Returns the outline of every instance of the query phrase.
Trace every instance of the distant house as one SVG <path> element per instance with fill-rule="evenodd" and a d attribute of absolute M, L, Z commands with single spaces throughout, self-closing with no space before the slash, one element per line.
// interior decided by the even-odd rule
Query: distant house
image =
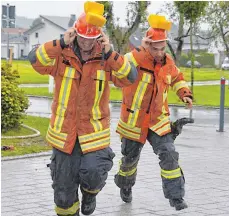
<path fill-rule="evenodd" d="M 9 49 L 13 48 L 13 58 L 16 59 L 24 58 L 28 53 L 28 50 L 26 46 L 26 41 L 27 39 L 24 33 L 27 29 L 19 28 L 2 28 L 1 31 L 1 58 L 7 58 L 7 49 L 8 33 L 9 35 Z"/>
<path fill-rule="evenodd" d="M 34 20 L 30 29 L 25 32 L 28 38 L 28 46 L 30 51 L 32 48 L 51 40 L 58 39 L 63 36 L 64 32 L 70 27 L 72 27 L 76 19 L 76 15 L 72 15 L 69 17 L 49 16 L 40 15 L 40 17 Z"/>
<path fill-rule="evenodd" d="M 26 57 L 32 48 L 51 40 L 59 39 L 69 27 L 72 27 L 76 19 L 76 15 L 70 15 L 70 17 L 48 16 L 41 15 L 33 21 L 31 26 L 27 29 L 17 28 L 2 29 L 1 34 L 2 35 L 1 42 L 1 58 L 7 58 L 7 32 L 9 32 L 9 49 L 12 48 L 13 50 L 13 58 L 18 59 Z"/>

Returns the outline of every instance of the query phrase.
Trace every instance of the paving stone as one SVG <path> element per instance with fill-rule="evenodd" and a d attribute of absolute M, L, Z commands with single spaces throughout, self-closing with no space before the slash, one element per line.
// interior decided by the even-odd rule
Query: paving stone
<path fill-rule="evenodd" d="M 138 172 L 137 181 L 133 189 L 133 202 L 130 204 L 125 204 L 121 199 L 119 194 L 120 190 L 115 185 L 113 181 L 114 176 L 118 169 L 118 162 L 121 157 L 121 144 L 119 139 L 112 128 L 112 147 L 117 156 L 114 159 L 114 165 L 108 176 L 107 183 L 102 191 L 97 198 L 97 208 L 93 215 L 110 216 L 127 216 L 142 215 L 146 216 L 150 215 L 157 216 L 206 216 L 211 215 L 220 216 L 229 216 L 229 188 L 227 171 L 229 162 L 229 150 L 228 146 L 229 140 L 229 136 L 215 132 L 215 128 L 208 127 L 190 126 L 176 140 L 176 148 L 180 155 L 180 163 L 185 175 L 186 183 L 186 196 L 185 198 L 190 208 L 180 211 L 175 211 L 169 204 L 168 200 L 164 198 L 160 174 L 160 170 L 158 157 L 154 154 L 151 146 L 147 143 L 143 148 L 140 161 L 138 167 Z M 50 162 L 50 156 L 45 156 L 8 161 L 2 161 L 2 177 L 1 181 L 2 187 L 2 216 L 55 216 L 53 197 L 53 190 L 51 186 L 50 170 L 45 165 Z M 113 123 L 117 124 L 117 118 Z"/>

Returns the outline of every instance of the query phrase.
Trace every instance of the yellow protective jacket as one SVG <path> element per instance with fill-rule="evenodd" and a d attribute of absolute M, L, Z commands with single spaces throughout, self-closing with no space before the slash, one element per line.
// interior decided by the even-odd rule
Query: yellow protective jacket
<path fill-rule="evenodd" d="M 78 57 L 74 53 L 72 48 L 61 46 L 61 40 L 53 40 L 42 45 L 37 49 L 32 50 L 29 55 L 30 62 L 35 70 L 41 74 L 53 75 L 55 82 L 55 89 L 53 102 L 51 107 L 52 111 L 51 119 L 46 138 L 48 143 L 54 147 L 62 151 L 71 154 L 78 136 L 79 141 L 83 153 L 90 152 L 105 148 L 110 145 L 110 121 L 109 98 L 109 81 L 112 81 L 116 86 L 121 87 L 126 86 L 131 84 L 127 77 L 131 70 L 131 67 L 127 59 L 113 51 L 105 62 L 104 66 L 101 66 L 101 49 L 97 44 L 96 49 L 96 54 L 86 61 L 82 63 Z"/>
<path fill-rule="evenodd" d="M 149 128 L 161 136 L 171 132 L 169 116 L 170 115 L 168 105 L 167 96 L 169 88 L 172 87 L 181 100 L 184 96 L 192 98 L 192 94 L 188 87 L 187 83 L 184 80 L 183 75 L 177 67 L 171 57 L 166 54 L 163 65 L 157 64 L 156 63 L 151 55 L 143 47 L 139 47 L 126 55 L 131 63 L 134 64 L 138 71 L 138 77 L 134 84 L 123 88 L 123 98 L 121 110 L 121 116 L 118 124 L 117 131 L 120 135 L 129 139 L 138 141 L 144 144 L 146 141 L 147 134 Z"/>

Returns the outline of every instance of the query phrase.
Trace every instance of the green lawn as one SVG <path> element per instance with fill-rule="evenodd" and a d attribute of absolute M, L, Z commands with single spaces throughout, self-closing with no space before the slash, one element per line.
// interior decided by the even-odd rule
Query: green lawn
<path fill-rule="evenodd" d="M 47 75 L 42 75 L 36 72 L 32 67 L 29 61 L 27 61 L 13 60 L 12 67 L 14 69 L 18 70 L 20 75 L 19 82 L 25 84 L 47 84 L 49 79 L 49 76 Z M 2 60 L 3 63 L 7 61 L 6 60 Z"/>
<path fill-rule="evenodd" d="M 35 84 L 44 83 L 48 83 L 49 77 L 48 75 L 41 75 L 34 70 L 29 62 L 30 61 L 26 61 L 14 60 L 12 64 L 13 68 L 18 70 L 21 77 L 19 78 L 20 83 L 24 83 L 24 84 L 28 83 Z M 197 81 L 215 80 L 219 80 L 221 76 L 225 75 L 225 78 L 229 79 L 229 71 L 222 71 L 218 69 L 212 68 L 195 68 L 194 71 L 194 79 Z M 181 70 L 184 74 L 186 80 L 189 81 L 191 76 L 190 73 L 191 69 L 189 68 L 181 68 Z M 6 60 L 2 60 L 3 63 Z"/>
<path fill-rule="evenodd" d="M 4 136 L 18 136 L 31 135 L 35 133 L 35 132 L 27 128 L 22 127 L 18 129 L 13 129 L 4 133 L 1 134 Z"/>
<path fill-rule="evenodd" d="M 194 104 L 198 105 L 211 106 L 219 106 L 220 102 L 220 87 L 219 85 L 217 86 L 194 86 L 194 95 L 195 97 Z M 40 96 L 49 96 L 51 97 L 53 95 L 48 93 L 48 88 L 23 88 L 24 91 L 25 89 L 26 94 Z M 122 94 L 121 89 L 115 88 L 111 88 L 110 100 L 117 101 L 123 100 L 122 99 Z M 169 93 L 168 97 L 170 105 L 171 104 L 183 104 L 172 90 L 170 90 Z M 225 96 L 225 106 L 229 107 L 229 89 L 226 85 Z"/>
<path fill-rule="evenodd" d="M 217 80 L 221 80 L 219 79 L 223 76 L 227 79 L 229 79 L 229 71 L 225 71 L 213 68 L 203 68 L 197 69 L 199 68 L 194 68 L 194 80 L 197 81 Z M 186 81 L 190 81 L 191 79 L 191 69 L 189 68 L 180 68 L 181 72 L 183 72 L 184 76 Z"/>
<path fill-rule="evenodd" d="M 194 104 L 196 105 L 211 106 L 215 106 L 219 107 L 220 103 L 220 87 L 219 85 L 217 86 L 195 86 L 194 89 Z M 183 104 L 183 102 L 180 102 L 178 98 L 174 92 L 172 91 L 170 91 L 168 96 L 168 100 L 170 104 Z M 229 89 L 226 85 L 225 92 L 225 106 L 228 107 L 229 107 Z"/>
<path fill-rule="evenodd" d="M 52 97 L 53 95 L 53 94 L 48 92 L 48 87 L 34 88 L 27 88 L 23 87 L 20 89 L 24 90 L 25 94 L 29 95 L 40 96 L 45 96 Z"/>
<path fill-rule="evenodd" d="M 45 138 L 49 122 L 48 118 L 35 117 L 31 116 L 25 116 L 23 123 L 36 129 L 40 131 L 41 135 L 40 136 L 35 138 L 21 139 L 2 139 L 1 145 L 13 145 L 16 149 L 12 151 L 1 151 L 1 155 L 4 156 L 11 156 L 28 154 L 32 153 L 36 153 L 49 150 L 52 148 L 46 144 Z M 20 131 L 16 130 L 12 130 L 7 132 L 8 133 L 2 133 L 3 136 L 22 135 L 34 133 L 27 130 L 21 129 Z"/>

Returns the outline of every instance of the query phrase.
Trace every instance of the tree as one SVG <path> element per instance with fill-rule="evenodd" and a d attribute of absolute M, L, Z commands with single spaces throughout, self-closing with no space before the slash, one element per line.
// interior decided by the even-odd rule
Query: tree
<path fill-rule="evenodd" d="M 3 132 L 5 132 L 13 128 L 18 128 L 22 122 L 23 114 L 28 107 L 29 103 L 28 98 L 25 96 L 23 91 L 18 87 L 18 83 L 17 79 L 19 78 L 19 74 L 17 70 L 12 70 L 12 68 L 7 62 L 6 64 L 2 64 L 1 69 L 1 123 L 1 128 Z"/>
<path fill-rule="evenodd" d="M 132 1 L 128 2 L 127 11 L 127 17 L 126 22 L 127 26 L 125 29 L 119 26 L 119 25 L 115 20 L 113 12 L 113 2 L 111 1 L 97 1 L 100 3 L 104 5 L 105 11 L 105 17 L 107 20 L 106 25 L 105 23 L 107 33 L 110 37 L 115 49 L 116 50 L 120 53 L 122 53 L 122 54 L 126 52 L 128 48 L 128 41 L 131 34 L 135 32 L 139 26 L 141 24 L 145 22 L 146 21 L 147 11 L 146 12 L 148 5 L 149 7 L 150 2 L 144 1 Z"/>
<path fill-rule="evenodd" d="M 210 24 L 211 30 L 213 33 L 214 34 L 220 38 L 221 38 L 221 41 L 224 46 L 226 51 L 226 54 L 229 58 L 229 2 L 225 1 L 219 1 L 217 2 L 210 2 L 208 7 L 207 9 L 207 13 L 209 15 L 205 17 L 206 21 Z"/>
<path fill-rule="evenodd" d="M 177 8 L 179 12 L 179 13 L 184 15 L 184 19 L 189 22 L 190 26 L 190 37 L 191 55 L 191 63 L 192 61 L 191 68 L 191 90 L 194 95 L 193 89 L 194 75 L 193 67 L 194 69 L 194 64 L 193 45 L 193 28 L 198 18 L 202 16 L 204 12 L 206 5 L 207 7 L 208 2 L 198 1 L 176 1 L 174 3 Z"/>
<path fill-rule="evenodd" d="M 175 23 L 178 23 L 178 30 L 177 35 L 174 39 L 176 42 L 177 40 L 177 46 L 176 51 L 173 51 L 172 45 L 171 47 L 170 44 L 168 44 L 171 51 L 172 52 L 175 54 L 174 58 L 177 66 L 180 66 L 180 60 L 183 46 L 184 40 L 184 38 L 189 36 L 190 29 L 189 24 L 190 23 L 185 22 L 184 15 L 182 11 L 178 11 L 177 7 L 174 4 L 174 2 L 167 2 L 169 3 L 165 3 L 165 5 L 161 11 L 169 15 L 170 19 Z M 185 25 L 188 26 L 188 30 L 185 31 Z"/>
<path fill-rule="evenodd" d="M 190 37 L 190 24 L 189 20 L 185 19 L 184 13 L 183 10 L 178 10 L 178 8 L 175 2 L 170 2 L 166 3 L 161 11 L 162 13 L 166 13 L 172 21 L 178 25 L 178 29 L 177 33 L 173 39 L 173 40 L 177 41 L 177 44 L 176 51 L 174 51 L 175 55 L 175 59 L 174 57 L 177 66 L 180 66 L 181 61 L 181 57 L 184 41 L 184 40 L 186 37 Z M 208 35 L 207 37 L 202 35 L 202 33 L 200 31 L 200 24 L 202 20 L 200 19 L 203 17 L 198 17 L 193 25 L 193 30 L 195 33 L 195 37 L 196 37 L 208 40 L 214 37 L 216 36 L 214 35 Z M 170 47 L 170 50 L 174 48 Z"/>

